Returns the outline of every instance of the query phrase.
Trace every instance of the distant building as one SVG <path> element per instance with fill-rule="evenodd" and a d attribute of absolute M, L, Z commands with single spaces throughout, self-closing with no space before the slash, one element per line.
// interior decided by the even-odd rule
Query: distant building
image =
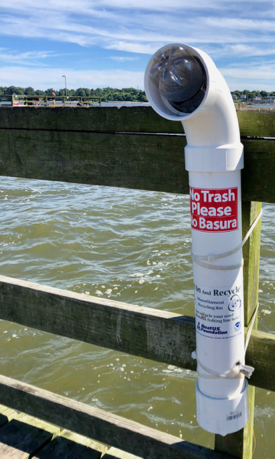
<path fill-rule="evenodd" d="M 263 99 L 262 100 L 262 96 L 259 95 L 255 97 L 254 96 L 253 101 L 255 103 L 262 103 Z"/>

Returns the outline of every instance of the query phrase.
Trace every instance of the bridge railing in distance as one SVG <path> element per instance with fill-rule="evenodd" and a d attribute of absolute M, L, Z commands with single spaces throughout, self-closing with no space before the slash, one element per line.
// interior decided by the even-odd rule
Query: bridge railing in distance
<path fill-rule="evenodd" d="M 0 96 L 0 102 L 10 103 L 10 105 L 15 107 L 24 106 L 42 106 L 46 107 L 67 106 L 78 106 L 89 107 L 95 105 L 95 104 L 101 106 L 102 97 L 93 96 L 69 96 L 61 95 L 63 96 L 35 95 L 16 95 L 11 95 Z"/>

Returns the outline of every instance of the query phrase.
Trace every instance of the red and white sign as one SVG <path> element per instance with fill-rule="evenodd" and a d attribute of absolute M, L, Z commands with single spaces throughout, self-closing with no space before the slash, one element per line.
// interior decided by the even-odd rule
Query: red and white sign
<path fill-rule="evenodd" d="M 238 229 L 238 188 L 236 187 L 221 189 L 202 189 L 190 187 L 190 201 L 191 223 L 192 228 L 200 231 L 211 232 L 216 232 L 233 231 Z"/>

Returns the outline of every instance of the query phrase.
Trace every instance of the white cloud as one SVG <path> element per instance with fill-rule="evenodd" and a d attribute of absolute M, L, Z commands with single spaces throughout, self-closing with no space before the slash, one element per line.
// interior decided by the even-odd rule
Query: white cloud
<path fill-rule="evenodd" d="M 169 10 L 175 12 L 180 9 L 190 10 L 191 9 L 202 9 L 202 6 L 201 0 L 193 0 L 191 4 L 189 0 L 170 0 L 168 3 L 167 0 L 90 0 L 49 0 L 45 3 L 43 5 L 35 0 L 10 0 L 8 4 L 4 7 L 11 9 L 27 11 L 38 9 L 49 10 L 53 12 L 58 11 L 73 11 L 79 13 L 87 14 L 91 11 L 101 11 L 102 15 L 106 13 L 111 9 L 125 9 L 129 10 L 131 9 L 151 11 L 165 11 Z M 209 0 L 203 7 L 205 9 L 211 9 L 233 3 L 228 0 Z"/>
<path fill-rule="evenodd" d="M 40 61 L 49 59 L 55 57 L 60 56 L 60 54 L 53 51 L 38 51 L 20 52 L 22 53 L 15 52 L 11 52 L 10 50 L 0 49 L 0 59 L 4 62 L 10 62 L 14 64 L 16 62 L 17 65 L 25 64 L 35 66 L 48 65 Z"/>
<path fill-rule="evenodd" d="M 251 66 L 248 68 L 230 68 L 220 69 L 225 77 L 235 78 L 239 80 L 249 81 L 253 79 L 253 81 L 257 80 L 260 82 L 274 82 L 273 85 L 275 85 L 275 67 L 268 67 L 266 66 L 258 68 Z"/>
<path fill-rule="evenodd" d="M 105 48 L 108 49 L 127 52 L 134 53 L 143 54 L 147 54 L 151 55 L 152 54 L 163 45 L 163 43 L 155 44 L 135 43 L 124 41 L 120 40 L 122 41 L 113 41 L 112 44 L 106 45 Z"/>
<path fill-rule="evenodd" d="M 210 0 L 202 5 L 200 0 L 189 1 L 185 0 L 150 0 L 77 0 L 49 0 L 42 5 L 36 0 L 10 0 L 3 9 L 6 13 L 2 20 L 1 30 L 2 34 L 28 38 L 37 38 L 61 42 L 77 44 L 83 47 L 90 47 L 94 45 L 108 49 L 140 54 L 150 54 L 166 43 L 173 42 L 180 42 L 192 44 L 220 44 L 224 46 L 232 44 L 243 45 L 257 41 L 265 43 L 274 41 L 274 21 L 267 19 L 258 19 L 258 4 L 261 8 L 260 12 L 266 9 L 270 2 L 242 1 L 242 8 L 238 2 L 226 0 Z M 245 11 L 250 12 L 251 17 L 243 18 Z M 243 48 L 244 55 L 254 55 L 247 52 Z M 214 51 L 218 57 L 218 50 Z M 229 48 L 225 51 L 231 52 Z"/>
<path fill-rule="evenodd" d="M 2 62 L 14 64 L 5 68 L 10 78 L 3 76 L 9 85 L 32 86 L 43 89 L 51 86 L 57 88 L 61 86 L 59 74 L 72 74 L 68 80 L 68 87 L 123 86 L 143 86 L 144 55 L 150 55 L 165 44 L 175 42 L 187 43 L 205 50 L 226 73 L 233 85 L 249 87 L 244 80 L 250 78 L 256 79 L 259 62 L 263 65 L 275 56 L 274 2 L 267 0 L 219 0 L 210 0 L 206 3 L 199 0 L 137 0 L 48 0 L 42 4 L 36 0 L 9 0 L 2 8 L 3 12 L 0 33 L 6 36 L 6 43 L 13 36 L 13 43 L 17 40 L 22 42 L 22 46 L 13 45 L 15 51 L 7 48 L 0 52 Z M 262 77 L 257 78 L 257 87 L 261 88 L 263 84 L 275 86 L 272 80 L 273 69 L 269 65 L 269 71 L 261 72 Z M 110 69 L 115 65 L 112 61 L 116 61 L 118 69 L 129 64 L 129 68 L 140 65 L 140 72 L 134 72 Z M 73 47 L 74 55 L 70 62 L 65 58 L 70 54 Z M 37 52 L 34 51 L 36 41 L 40 47 Z M 106 72 L 99 69 L 103 67 L 110 67 Z M 125 77 L 129 83 L 119 83 Z M 239 69 L 237 63 L 243 60 Z M 88 64 L 93 70 L 86 70 Z M 56 56 L 61 57 L 57 64 Z M 34 47 L 27 48 L 31 42 Z M 34 71 L 35 66 L 42 68 Z"/>
<path fill-rule="evenodd" d="M 231 90 L 240 89 L 245 89 L 254 90 L 256 89 L 270 91 L 274 91 L 275 85 L 275 62 L 272 61 L 267 64 L 260 65 L 256 63 L 252 63 L 248 66 L 241 65 L 237 66 L 233 66 L 230 68 L 221 68 L 219 69 L 225 78 Z"/>
<path fill-rule="evenodd" d="M 111 56 L 111 59 L 117 62 L 129 62 L 138 60 L 138 57 L 122 56 Z"/>
<path fill-rule="evenodd" d="M 41 3 L 33 0 L 11 0 L 5 8 L 7 12 L 3 17 L 3 23 L 1 29 L 2 34 L 13 35 L 25 37 L 36 37 L 79 44 L 81 46 L 87 46 L 95 44 L 99 46 L 136 53 L 151 53 L 151 44 L 161 44 L 181 41 L 189 43 L 245 43 L 251 39 L 249 33 L 243 34 L 243 32 L 257 32 L 259 36 L 267 37 L 267 32 L 274 29 L 273 21 L 266 20 L 262 21 L 253 19 L 241 19 L 239 10 L 234 11 L 235 17 L 227 17 L 227 9 L 232 7 L 232 3 L 227 0 L 211 1 L 201 7 L 201 0 L 194 0 L 190 2 L 179 0 L 162 1 L 132 0 L 101 0 L 89 2 L 84 0 L 73 1 L 50 0 L 41 7 Z M 234 34 L 227 32 L 234 29 Z M 13 14 L 7 14 L 11 9 Z M 255 35 L 251 38 L 255 41 Z"/>
<path fill-rule="evenodd" d="M 258 34 L 260 30 L 265 32 L 263 33 L 270 32 L 268 31 L 274 32 L 274 21 L 270 20 L 247 19 L 233 18 L 222 17 L 216 18 L 210 17 L 205 19 L 205 22 L 208 26 L 222 28 L 231 29 L 239 32 L 244 30 L 254 32 L 255 30 Z"/>
<path fill-rule="evenodd" d="M 274 58 L 275 54 L 275 46 L 271 43 L 265 43 L 265 47 L 261 43 L 253 44 L 244 44 L 240 43 L 232 44 L 226 44 L 226 42 L 223 46 L 211 45 L 212 46 L 206 45 L 203 49 L 215 60 L 217 60 L 225 57 L 229 60 L 231 68 L 237 60 L 242 60 L 242 65 L 244 65 L 244 58 L 249 58 L 249 66 L 253 65 L 251 58 L 256 57 L 262 58 L 266 61 L 266 56 L 270 56 L 268 60 L 270 62 L 271 57 Z"/>

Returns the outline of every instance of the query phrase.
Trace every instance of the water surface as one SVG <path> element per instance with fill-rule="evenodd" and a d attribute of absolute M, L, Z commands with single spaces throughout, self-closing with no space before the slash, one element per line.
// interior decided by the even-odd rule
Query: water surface
<path fill-rule="evenodd" d="M 77 292 L 194 316 L 189 207 L 189 197 L 180 195 L 20 179 L 2 177 L 0 187 L 1 215 L 0 250 L 0 271 L 2 275 L 19 278 Z M 0 357 L 1 373 L 120 415 L 202 445 L 213 447 L 213 436 L 205 432 L 197 425 L 195 411 L 195 386 L 196 374 L 189 371 L 48 334 L 0 320 L 0 333 L 2 352 Z M 274 235 L 275 206 L 263 205 L 263 224 L 261 249 L 259 329 L 275 333 L 275 266 Z M 253 458 L 273 458 L 274 443 L 275 393 L 256 389 L 255 423 L 256 449 Z"/>

